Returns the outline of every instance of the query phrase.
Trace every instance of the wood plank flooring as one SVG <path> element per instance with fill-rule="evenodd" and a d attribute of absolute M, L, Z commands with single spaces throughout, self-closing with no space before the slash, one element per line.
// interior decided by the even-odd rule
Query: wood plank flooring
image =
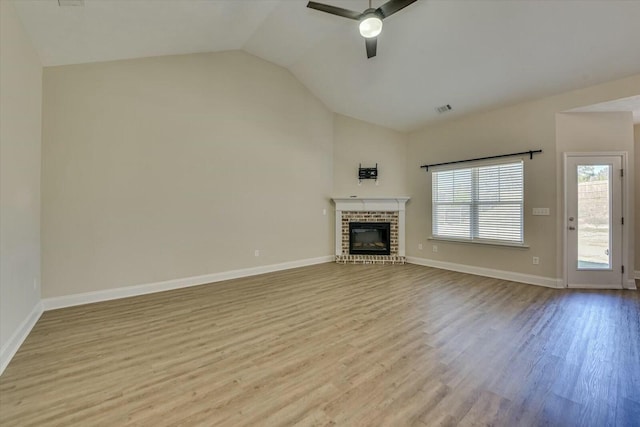
<path fill-rule="evenodd" d="M 167 426 L 171 425 L 236 426 L 431 426 L 449 425 L 540 426 L 640 426 L 640 293 L 632 291 L 599 291 L 555 290 L 417 266 L 339 265 L 331 263 L 174 291 L 46 312 L 0 379 L 0 426 Z"/>

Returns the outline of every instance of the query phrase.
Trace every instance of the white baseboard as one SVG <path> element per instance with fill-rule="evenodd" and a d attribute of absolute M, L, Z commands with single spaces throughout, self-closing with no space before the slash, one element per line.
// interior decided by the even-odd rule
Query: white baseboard
<path fill-rule="evenodd" d="M 568 285 L 568 289 L 574 289 L 578 290 L 582 289 L 595 290 L 618 290 L 625 289 L 625 287 L 621 285 L 617 285 L 587 284 L 581 284 L 572 284 Z"/>
<path fill-rule="evenodd" d="M 627 283 L 626 289 L 635 290 L 637 290 L 636 283 L 635 284 L 635 279 L 629 279 Z M 636 277 L 637 278 L 638 278 L 637 274 Z"/>
<path fill-rule="evenodd" d="M 634 270 L 634 279 L 636 279 L 640 280 L 640 271 L 636 270 L 635 272 Z"/>
<path fill-rule="evenodd" d="M 325 256 L 263 266 L 247 268 L 185 278 L 104 290 L 43 299 L 42 303 L 44 310 L 50 310 L 86 304 L 111 300 L 195 286 L 227 280 L 251 276 L 334 261 L 335 255 Z"/>
<path fill-rule="evenodd" d="M 562 280 L 556 278 L 532 275 L 513 272 L 473 266 L 462 264 L 427 259 L 414 257 L 407 257 L 407 262 L 413 264 L 453 271 L 512 281 L 517 282 L 541 286 L 553 288 L 564 288 Z"/>
<path fill-rule="evenodd" d="M 0 350 L 0 376 L 2 374 L 18 350 L 33 328 L 43 312 L 43 306 L 39 301 L 29 314 L 23 321 L 10 338 Z"/>

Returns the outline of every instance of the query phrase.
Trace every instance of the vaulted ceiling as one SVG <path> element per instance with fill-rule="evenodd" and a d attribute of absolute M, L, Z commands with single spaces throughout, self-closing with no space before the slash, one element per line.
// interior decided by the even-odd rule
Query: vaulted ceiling
<path fill-rule="evenodd" d="M 420 0 L 385 20 L 376 58 L 366 59 L 364 40 L 358 33 L 357 22 L 306 8 L 306 0 L 84 0 L 84 7 L 60 7 L 57 0 L 19 0 L 14 3 L 45 66 L 50 66 L 163 55 L 240 49 L 287 68 L 333 111 L 399 130 L 411 130 L 435 120 L 478 111 L 587 86 L 640 73 L 640 1 L 562 1 L 477 0 L 462 1 Z M 368 8 L 368 0 L 324 0 L 329 4 L 358 11 Z M 454 110 L 439 117 L 434 108 L 449 103 Z M 373 7 L 379 6 L 385 1 L 373 0 Z"/>

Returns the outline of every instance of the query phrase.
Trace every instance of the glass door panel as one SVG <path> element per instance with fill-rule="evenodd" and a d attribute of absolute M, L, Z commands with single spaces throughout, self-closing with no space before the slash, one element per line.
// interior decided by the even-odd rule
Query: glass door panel
<path fill-rule="evenodd" d="M 578 270 L 611 269 L 611 253 L 610 248 L 611 234 L 611 217 L 610 213 L 611 203 L 611 179 L 612 171 L 611 165 L 600 165 L 588 164 L 586 165 L 577 165 L 577 190 L 578 206 L 577 219 L 578 249 L 577 266 Z"/>

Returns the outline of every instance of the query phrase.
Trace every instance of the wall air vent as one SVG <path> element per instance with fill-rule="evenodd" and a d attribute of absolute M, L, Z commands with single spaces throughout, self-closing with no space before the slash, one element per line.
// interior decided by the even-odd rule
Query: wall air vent
<path fill-rule="evenodd" d="M 447 104 L 446 105 L 440 106 L 435 108 L 436 112 L 440 114 L 442 114 L 451 111 L 452 109 L 451 105 Z"/>
<path fill-rule="evenodd" d="M 59 6 L 62 7 L 80 6 L 84 6 L 84 0 L 58 0 Z"/>

